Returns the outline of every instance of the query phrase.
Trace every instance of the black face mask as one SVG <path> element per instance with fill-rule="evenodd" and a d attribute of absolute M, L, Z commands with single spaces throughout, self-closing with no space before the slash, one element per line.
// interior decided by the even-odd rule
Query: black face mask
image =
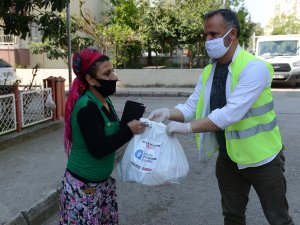
<path fill-rule="evenodd" d="M 116 89 L 116 84 L 117 80 L 110 80 L 98 79 L 94 79 L 97 80 L 99 82 L 100 86 L 101 87 L 95 86 L 94 87 L 98 93 L 99 93 L 105 98 L 115 93 Z"/>

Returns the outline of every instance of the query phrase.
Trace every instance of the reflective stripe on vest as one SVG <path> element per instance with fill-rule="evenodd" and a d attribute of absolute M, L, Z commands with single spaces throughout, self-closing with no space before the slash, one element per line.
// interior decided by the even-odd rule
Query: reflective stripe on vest
<path fill-rule="evenodd" d="M 281 150 L 282 146 L 280 133 L 277 124 L 276 116 L 273 110 L 274 106 L 272 95 L 270 87 L 266 87 L 262 92 L 250 109 L 241 120 L 231 125 L 225 129 L 226 145 L 228 154 L 231 159 L 239 164 L 252 164 L 263 160 L 273 155 Z M 243 50 L 240 51 L 231 65 L 232 71 L 232 77 L 231 92 L 233 92 L 238 82 L 240 74 L 248 64 L 248 63 L 258 58 Z M 207 88 L 206 84 L 208 79 L 211 74 L 212 66 L 210 65 L 204 69 L 202 76 L 202 88 L 199 101 L 198 101 L 196 113 L 196 120 L 208 115 L 203 115 L 204 101 L 204 89 Z M 198 134 L 196 135 L 196 139 L 198 147 L 200 150 L 206 146 L 201 146 L 201 141 Z M 273 67 L 267 63 L 266 64 L 270 73 L 271 79 L 273 78 Z M 211 149 L 212 150 L 203 150 L 206 152 L 212 152 L 215 150 Z"/>
<path fill-rule="evenodd" d="M 274 105 L 273 101 L 271 102 L 266 104 L 262 106 L 257 108 L 253 108 L 248 111 L 242 119 L 245 119 L 249 117 L 257 116 L 265 114 L 270 111 L 274 109 Z"/>
<path fill-rule="evenodd" d="M 259 133 L 269 131 L 275 128 L 277 124 L 277 121 L 276 116 L 270 123 L 264 124 L 259 124 L 255 126 L 245 130 L 236 131 L 238 130 L 232 131 L 230 131 L 226 132 L 226 137 L 228 140 L 235 139 L 241 139 L 250 137 L 255 135 Z"/>

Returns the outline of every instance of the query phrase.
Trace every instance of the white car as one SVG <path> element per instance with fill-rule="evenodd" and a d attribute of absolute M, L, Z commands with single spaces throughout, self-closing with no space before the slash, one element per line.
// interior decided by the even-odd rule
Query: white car
<path fill-rule="evenodd" d="M 17 81 L 17 77 L 16 72 L 14 68 L 14 67 L 7 62 L 1 58 L 0 59 L 0 85 L 12 85 Z"/>

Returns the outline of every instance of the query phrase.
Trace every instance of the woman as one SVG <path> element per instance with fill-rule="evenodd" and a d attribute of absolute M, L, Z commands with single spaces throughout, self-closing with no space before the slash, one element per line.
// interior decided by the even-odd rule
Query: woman
<path fill-rule="evenodd" d="M 130 140 L 134 134 L 138 134 L 144 131 L 145 125 L 139 121 L 134 120 L 123 126 L 119 126 L 119 122 L 118 117 L 108 96 L 114 94 L 116 87 L 116 83 L 118 79 L 110 62 L 108 57 L 93 49 L 85 49 L 73 55 L 73 70 L 77 77 L 73 82 L 66 104 L 65 117 L 65 134 L 64 136 L 65 148 L 68 158 L 67 167 L 63 178 L 60 196 L 60 224 L 118 224 L 118 212 L 116 200 L 116 189 L 115 180 L 110 175 L 113 169 L 114 158 L 116 150 Z"/>

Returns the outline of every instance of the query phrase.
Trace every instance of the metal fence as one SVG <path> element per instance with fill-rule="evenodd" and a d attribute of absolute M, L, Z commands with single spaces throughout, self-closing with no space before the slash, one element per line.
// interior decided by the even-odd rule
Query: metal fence
<path fill-rule="evenodd" d="M 60 77 L 49 77 L 43 80 L 43 88 L 37 86 L 25 85 L 21 91 L 20 89 L 20 85 L 16 84 L 12 85 L 0 85 L 0 135 L 13 131 L 20 132 L 24 128 L 49 120 L 60 120 L 64 118 L 65 89 L 65 79 Z"/>
<path fill-rule="evenodd" d="M 48 96 L 50 94 L 52 94 L 51 88 L 47 88 L 43 89 L 39 89 L 32 91 L 28 91 L 20 92 L 21 103 L 21 107 L 22 127 L 25 127 L 38 123 L 48 120 L 52 118 L 52 110 L 47 108 L 46 108 L 45 104 Z"/>
<path fill-rule="evenodd" d="M 6 133 L 16 130 L 16 123 L 17 125 L 16 116 L 15 96 L 14 94 L 9 94 L 5 95 L 0 95 L 0 135 Z"/>
<path fill-rule="evenodd" d="M 14 86 L 12 85 L 0 85 L 0 95 L 3 95 L 10 94 L 14 93 Z"/>
<path fill-rule="evenodd" d="M 13 35 L 4 35 L 1 31 L 0 33 L 0 45 L 15 45 L 20 43 L 20 37 Z"/>

